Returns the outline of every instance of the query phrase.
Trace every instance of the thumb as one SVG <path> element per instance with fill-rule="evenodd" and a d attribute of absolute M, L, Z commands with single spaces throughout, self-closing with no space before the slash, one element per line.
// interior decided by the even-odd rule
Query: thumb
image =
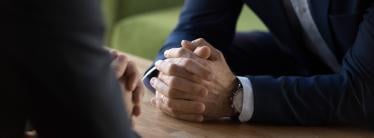
<path fill-rule="evenodd" d="M 204 59 L 208 59 L 209 58 L 211 54 L 211 50 L 208 46 L 198 45 L 192 44 L 194 43 L 186 40 L 182 40 L 181 44 L 183 48 L 185 48 L 191 51 L 193 51 L 193 53 L 199 57 Z"/>
<path fill-rule="evenodd" d="M 215 48 L 208 42 L 204 39 L 202 38 L 198 38 L 200 39 L 197 39 L 191 42 L 191 44 L 197 47 L 205 47 L 209 48 L 209 52 L 210 54 L 209 59 L 214 60 L 216 60 L 220 58 L 221 56 L 220 52 Z"/>
<path fill-rule="evenodd" d="M 187 49 L 191 51 L 194 51 L 198 46 L 193 45 L 190 41 L 186 40 L 182 40 L 181 43 L 181 45 L 182 47 Z"/>
<path fill-rule="evenodd" d="M 194 50 L 194 54 L 195 54 L 201 58 L 206 59 L 208 59 L 211 55 L 211 49 L 207 46 L 201 46 L 203 47 L 198 47 Z"/>

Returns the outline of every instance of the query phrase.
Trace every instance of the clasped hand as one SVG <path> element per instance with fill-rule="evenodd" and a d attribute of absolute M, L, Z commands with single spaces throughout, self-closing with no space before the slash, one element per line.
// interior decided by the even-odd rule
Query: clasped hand
<path fill-rule="evenodd" d="M 230 99 L 233 89 L 235 89 L 235 80 L 236 78 L 228 66 L 222 53 L 203 39 L 198 39 L 191 42 L 189 41 L 182 41 L 182 48 L 175 48 L 165 51 L 164 55 L 167 59 L 158 61 L 154 64 L 159 72 L 158 77 L 151 78 L 151 85 L 156 89 L 156 96 L 150 102 L 166 114 L 179 119 L 198 122 L 201 122 L 207 119 L 212 119 L 223 117 L 229 117 L 233 115 L 234 111 L 231 106 L 232 101 Z"/>
<path fill-rule="evenodd" d="M 127 56 L 123 53 L 119 51 L 112 49 L 108 49 L 113 57 L 112 66 L 114 70 L 116 76 L 120 84 L 119 84 L 121 88 L 125 103 L 127 111 L 128 112 L 130 117 L 135 116 L 139 116 L 141 112 L 141 101 L 144 96 L 144 90 L 142 82 L 141 84 L 139 73 L 134 62 L 130 61 Z"/>

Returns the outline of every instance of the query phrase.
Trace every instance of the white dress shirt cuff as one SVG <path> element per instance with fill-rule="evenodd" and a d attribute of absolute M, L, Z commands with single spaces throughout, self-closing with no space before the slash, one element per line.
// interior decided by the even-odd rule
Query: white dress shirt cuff
<path fill-rule="evenodd" d="M 155 89 L 151 86 L 150 81 L 150 79 L 153 77 L 157 77 L 155 76 L 151 76 L 153 72 L 154 73 L 156 71 L 157 71 L 156 67 L 153 67 L 149 70 L 148 70 L 142 79 L 144 84 L 146 88 L 150 90 L 151 92 L 155 92 Z"/>
<path fill-rule="evenodd" d="M 242 122 L 248 122 L 252 117 L 254 110 L 254 101 L 252 85 L 251 80 L 246 77 L 242 77 L 238 76 L 238 78 L 241 83 L 243 87 L 243 103 L 242 110 L 239 116 L 239 120 Z"/>

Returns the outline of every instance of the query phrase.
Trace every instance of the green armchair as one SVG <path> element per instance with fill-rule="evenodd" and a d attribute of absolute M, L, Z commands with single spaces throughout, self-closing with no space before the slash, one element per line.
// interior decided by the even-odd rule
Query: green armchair
<path fill-rule="evenodd" d="M 154 59 L 158 51 L 164 42 L 169 33 L 170 33 L 177 23 L 183 0 L 108 0 L 104 0 L 104 13 L 108 25 L 111 29 L 108 41 L 111 47 L 142 57 L 149 59 Z M 241 31 L 260 30 L 266 30 L 266 28 L 256 16 L 256 15 L 246 7 L 243 11 L 239 20 L 237 30 Z"/>
<path fill-rule="evenodd" d="M 180 5 L 184 2 L 181 0 L 102 0 L 102 6 L 104 18 L 106 24 L 107 30 L 107 35 L 106 33 L 107 39 L 107 44 L 111 45 L 110 44 L 110 38 L 111 38 L 114 26 L 122 19 L 134 15 L 161 9 L 174 6 Z"/>
<path fill-rule="evenodd" d="M 102 0 L 102 8 L 106 23 L 110 27 L 116 23 L 120 20 L 129 16 L 146 12 L 148 12 L 165 8 L 175 6 L 181 5 L 183 2 L 182 0 Z"/>

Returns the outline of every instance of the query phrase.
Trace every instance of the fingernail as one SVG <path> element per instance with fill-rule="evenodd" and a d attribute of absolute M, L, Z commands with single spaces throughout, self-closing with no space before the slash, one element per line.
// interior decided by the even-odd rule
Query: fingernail
<path fill-rule="evenodd" d="M 205 88 L 201 90 L 202 96 L 205 97 L 209 94 L 208 93 L 207 88 L 206 90 Z"/>
<path fill-rule="evenodd" d="M 193 45 L 191 41 L 186 40 L 182 40 L 182 43 L 181 41 L 182 47 L 184 45 L 189 46 Z"/>
<path fill-rule="evenodd" d="M 165 52 L 164 50 L 164 54 L 165 56 L 169 55 L 170 50 L 166 50 Z"/>
<path fill-rule="evenodd" d="M 154 87 L 155 79 L 156 78 L 151 78 L 150 83 L 152 87 Z"/>
<path fill-rule="evenodd" d="M 203 122 L 204 121 L 204 117 L 203 116 L 199 116 L 197 120 L 199 122 Z"/>
<path fill-rule="evenodd" d="M 163 60 L 159 60 L 155 62 L 155 65 L 156 67 L 160 65 L 162 61 Z"/>
<path fill-rule="evenodd" d="M 186 40 L 182 40 L 181 43 L 181 45 L 183 45 L 187 44 L 187 41 Z"/>
<path fill-rule="evenodd" d="M 201 104 L 200 108 L 199 106 L 199 110 L 201 113 L 205 112 L 206 106 L 205 108 L 205 104 Z"/>
<path fill-rule="evenodd" d="M 197 44 L 199 40 L 200 39 L 195 39 L 197 40 L 194 40 L 190 43 L 193 45 L 197 45 Z"/>

